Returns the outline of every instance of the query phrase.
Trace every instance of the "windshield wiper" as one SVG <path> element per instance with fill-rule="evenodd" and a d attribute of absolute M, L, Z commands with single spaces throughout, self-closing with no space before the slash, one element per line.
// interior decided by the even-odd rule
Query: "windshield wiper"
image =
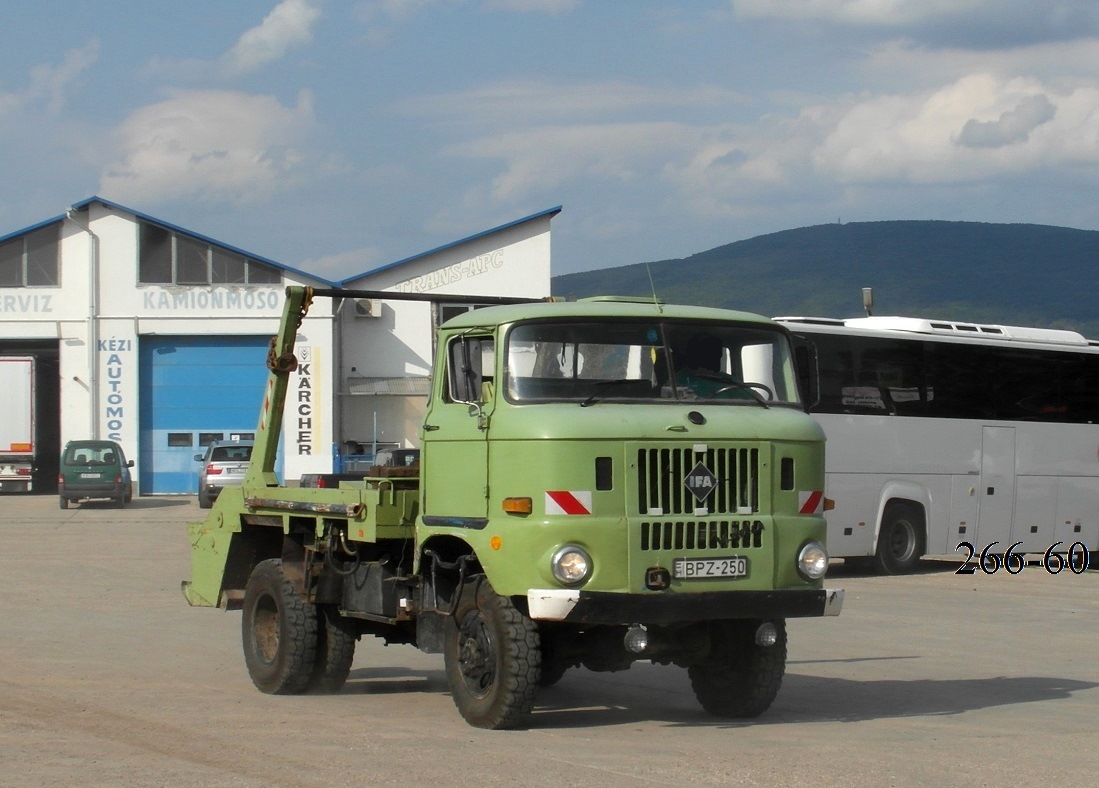
<path fill-rule="evenodd" d="M 599 387 L 637 383 L 637 379 L 614 379 L 612 380 L 605 380 L 595 381 L 593 385 Z M 587 407 L 594 404 L 602 398 L 602 394 L 596 394 L 594 393 L 581 402 L 581 407 Z"/>

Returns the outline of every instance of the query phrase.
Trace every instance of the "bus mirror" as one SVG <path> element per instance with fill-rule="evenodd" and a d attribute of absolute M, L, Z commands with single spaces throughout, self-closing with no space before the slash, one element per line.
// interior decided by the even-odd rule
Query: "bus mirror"
<path fill-rule="evenodd" d="M 818 358 L 816 348 L 808 339 L 802 336 L 794 336 L 794 354 L 798 383 L 802 399 L 807 411 L 818 405 L 820 396 Z"/>

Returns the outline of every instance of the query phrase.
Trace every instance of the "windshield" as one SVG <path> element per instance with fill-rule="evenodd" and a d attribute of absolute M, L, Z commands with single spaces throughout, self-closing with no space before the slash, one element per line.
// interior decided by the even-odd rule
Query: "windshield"
<path fill-rule="evenodd" d="M 64 459 L 64 464 L 72 466 L 80 465 L 91 466 L 119 465 L 119 450 L 114 444 L 80 444 L 67 447 Z"/>
<path fill-rule="evenodd" d="M 585 406 L 604 400 L 627 401 L 664 399 L 708 401 L 725 404 L 744 404 L 768 407 L 775 404 L 799 404 L 789 344 L 783 331 L 754 324 L 696 321 L 654 321 L 638 318 L 634 321 L 534 322 L 516 325 L 507 336 L 506 394 L 514 402 L 576 401 Z"/>

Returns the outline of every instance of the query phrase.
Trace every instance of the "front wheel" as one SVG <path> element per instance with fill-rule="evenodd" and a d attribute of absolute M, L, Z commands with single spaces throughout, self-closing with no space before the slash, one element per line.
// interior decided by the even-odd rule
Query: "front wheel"
<path fill-rule="evenodd" d="M 286 575 L 280 560 L 274 559 L 260 562 L 252 572 L 246 585 L 243 604 L 242 631 L 243 650 L 249 675 L 257 688 L 268 694 L 294 694 L 304 691 L 313 675 L 317 648 L 317 613 L 314 605 L 304 602 Z"/>
<path fill-rule="evenodd" d="M 445 667 L 450 690 L 456 706 L 467 722 L 476 727 L 492 729 L 513 728 L 523 723 L 532 711 L 540 677 L 541 657 L 539 635 L 532 620 L 516 608 L 511 599 L 496 594 L 486 578 L 472 578 L 459 589 L 460 597 L 453 616 L 447 620 L 444 647 Z"/>
<path fill-rule="evenodd" d="M 785 669 L 787 645 L 784 619 L 776 619 L 771 622 L 777 630 L 777 638 L 774 644 L 765 647 L 755 642 L 756 632 L 762 622 L 751 620 L 716 621 L 710 624 L 711 652 L 706 659 L 690 666 L 688 673 L 696 698 L 706 711 L 716 716 L 738 718 L 756 717 L 770 707 L 780 688 Z"/>
<path fill-rule="evenodd" d="M 912 505 L 900 503 L 890 503 L 886 507 L 883 517 L 876 552 L 872 562 L 876 573 L 890 575 L 907 573 L 915 569 L 924 551 L 924 522 L 921 509 Z"/>

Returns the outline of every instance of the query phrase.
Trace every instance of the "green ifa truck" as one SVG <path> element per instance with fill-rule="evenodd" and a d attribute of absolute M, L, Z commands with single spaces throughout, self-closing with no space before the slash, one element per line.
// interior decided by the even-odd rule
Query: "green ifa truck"
<path fill-rule="evenodd" d="M 626 299 L 500 304 L 465 312 L 439 326 L 418 465 L 377 469 L 334 490 L 282 486 L 274 471 L 284 402 L 295 367 L 294 335 L 314 298 L 401 298 L 404 294 L 289 287 L 278 336 L 268 352 L 269 375 L 249 470 L 242 486 L 224 489 L 204 522 L 189 524 L 193 573 L 182 589 L 190 605 L 242 610 L 243 655 L 253 683 L 264 693 L 336 692 L 348 677 L 358 639 L 367 634 L 443 655 L 449 687 L 460 714 L 473 726 L 496 729 L 528 725 L 539 689 L 557 683 L 571 666 L 613 672 L 640 660 L 685 667 L 702 708 L 720 717 L 754 717 L 771 705 L 785 672 L 787 618 L 840 614 L 844 592 L 826 587 L 824 435 L 805 410 L 786 329 L 754 314 Z M 420 298 L 445 303 L 447 295 Z"/>

